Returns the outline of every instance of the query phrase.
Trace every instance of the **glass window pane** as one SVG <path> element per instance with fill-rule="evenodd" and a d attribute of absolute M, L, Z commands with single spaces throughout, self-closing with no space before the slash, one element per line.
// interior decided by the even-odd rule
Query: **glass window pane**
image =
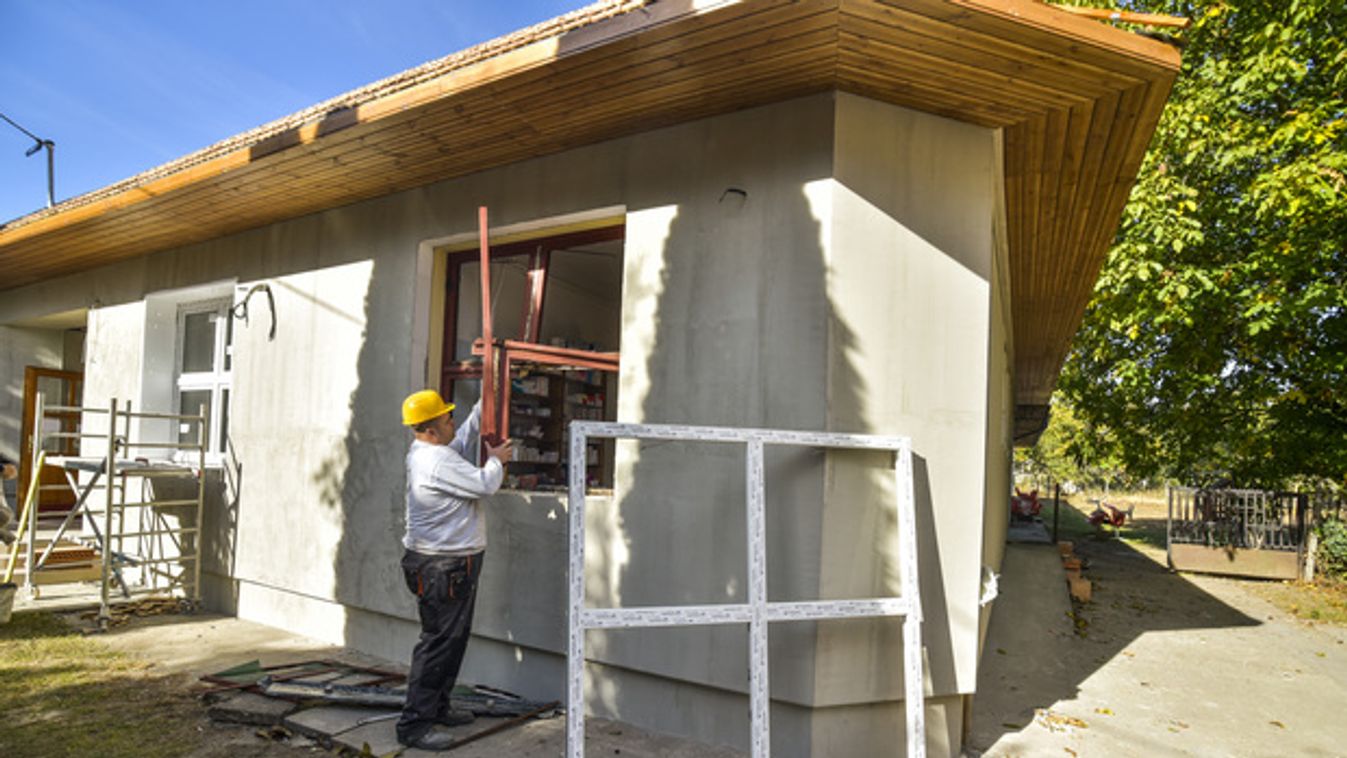
<path fill-rule="evenodd" d="M 205 405 L 208 412 L 211 398 L 211 390 L 188 390 L 179 393 L 179 413 L 188 416 L 197 416 L 200 410 L 200 406 Z M 199 440 L 197 434 L 200 423 L 196 421 L 180 420 L 179 425 L 178 442 L 183 443 L 195 443 Z"/>
<path fill-rule="evenodd" d="M 522 313 L 528 290 L 527 279 L 529 256 L 511 256 L 493 261 L 490 268 L 491 275 L 493 336 L 498 339 L 519 339 L 522 335 Z M 482 336 L 480 264 L 475 261 L 461 264 L 458 288 L 458 305 L 454 361 L 472 359 L 472 342 Z"/>
<path fill-rule="evenodd" d="M 220 452 L 226 452 L 228 448 L 226 441 L 228 437 L 229 425 L 229 413 L 230 393 L 230 389 L 224 389 L 222 393 L 221 407 L 219 414 L 219 422 L 220 436 L 215 448 Z"/>
<path fill-rule="evenodd" d="M 214 368 L 215 328 L 215 313 L 211 312 L 186 314 L 184 321 L 184 327 L 182 357 L 182 373 L 211 372 Z"/>
<path fill-rule="evenodd" d="M 622 241 L 596 244 L 581 250 L 553 250 L 550 255 L 544 311 L 539 340 L 545 344 L 589 350 L 615 351 L 619 349 L 621 322 L 622 268 Z"/>
<path fill-rule="evenodd" d="M 232 370 L 232 335 L 233 319 L 228 309 L 223 316 L 226 328 L 225 341 L 224 371 L 228 372 Z"/>
<path fill-rule="evenodd" d="M 455 404 L 454 419 L 457 424 L 466 420 L 473 407 L 480 397 L 481 391 L 481 379 L 465 379 L 453 382 L 453 394 L 450 400 Z"/>

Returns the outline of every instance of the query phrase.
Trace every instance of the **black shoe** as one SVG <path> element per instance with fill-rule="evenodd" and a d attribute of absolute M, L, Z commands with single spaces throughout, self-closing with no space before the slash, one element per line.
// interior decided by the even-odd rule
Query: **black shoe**
<path fill-rule="evenodd" d="M 453 735 L 432 730 L 409 742 L 403 742 L 399 737 L 399 742 L 409 747 L 430 751 L 446 751 L 453 747 L 456 741 Z"/>
<path fill-rule="evenodd" d="M 450 727 L 462 726 L 475 722 L 475 717 L 473 713 L 467 710 L 455 709 L 451 709 L 446 713 L 435 718 L 435 723 Z"/>

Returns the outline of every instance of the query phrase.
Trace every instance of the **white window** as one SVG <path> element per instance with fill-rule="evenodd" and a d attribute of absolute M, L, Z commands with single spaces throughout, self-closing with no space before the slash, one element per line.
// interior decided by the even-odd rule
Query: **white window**
<path fill-rule="evenodd" d="M 204 405 L 209 421 L 207 428 L 207 453 L 213 456 L 225 452 L 228 431 L 232 362 L 231 348 L 232 336 L 231 299 L 225 298 L 184 304 L 178 307 L 177 325 L 176 394 L 176 413 L 196 416 Z M 198 424 L 184 423 L 178 428 L 179 443 L 196 443 Z"/>

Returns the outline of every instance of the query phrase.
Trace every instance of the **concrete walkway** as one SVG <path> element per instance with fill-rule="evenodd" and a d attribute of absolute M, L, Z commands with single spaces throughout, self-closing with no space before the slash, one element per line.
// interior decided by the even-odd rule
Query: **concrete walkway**
<path fill-rule="evenodd" d="M 1160 756 L 1338 756 L 1347 751 L 1347 721 L 1342 710 L 1347 698 L 1347 629 L 1299 622 L 1247 591 L 1242 580 L 1170 573 L 1158 562 L 1164 555 L 1147 555 L 1118 540 L 1085 540 L 1075 551 L 1088 561 L 1085 576 L 1094 582 L 1094 599 L 1073 617 L 1055 546 L 1009 545 L 980 675 L 968 754 L 992 756 Z"/>

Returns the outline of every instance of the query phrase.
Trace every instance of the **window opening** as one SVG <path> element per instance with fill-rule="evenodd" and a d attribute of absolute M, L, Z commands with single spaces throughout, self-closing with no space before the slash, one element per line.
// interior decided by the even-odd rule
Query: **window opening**
<path fill-rule="evenodd" d="M 489 248 L 490 312 L 499 427 L 516 442 L 516 457 L 507 470 L 506 486 L 513 489 L 563 491 L 567 484 L 566 425 L 574 419 L 615 421 L 624 226 L 617 226 L 539 237 Z M 466 413 L 480 397 L 484 348 L 483 340 L 480 253 L 476 249 L 450 253 L 447 260 L 442 393 Z M 612 487 L 614 442 L 596 438 L 587 452 L 587 485 L 599 488 Z"/>

